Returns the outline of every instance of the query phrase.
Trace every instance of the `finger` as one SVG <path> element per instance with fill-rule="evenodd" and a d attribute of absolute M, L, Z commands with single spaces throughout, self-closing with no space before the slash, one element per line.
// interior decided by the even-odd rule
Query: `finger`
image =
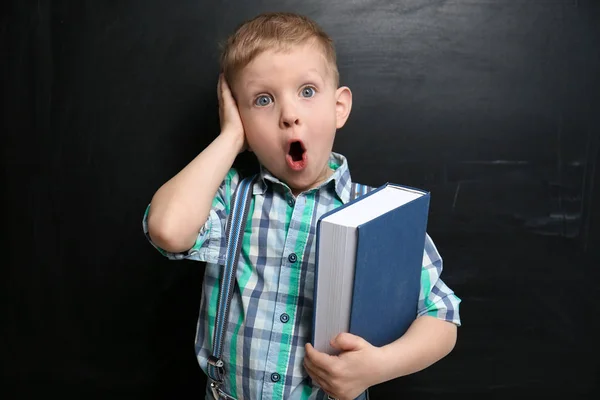
<path fill-rule="evenodd" d="M 222 125 L 223 123 L 223 111 L 224 105 L 223 106 L 222 86 L 223 76 L 222 72 L 219 76 L 217 87 L 218 106 L 219 114 L 219 119 L 221 123 Z"/>
<path fill-rule="evenodd" d="M 330 345 L 334 348 L 338 350 L 345 351 L 354 351 L 359 350 L 364 347 L 367 342 L 360 337 L 349 333 L 340 333 L 334 338 L 330 341 Z"/>
<path fill-rule="evenodd" d="M 222 79 L 223 75 L 222 72 L 219 76 L 217 86 L 217 94 L 219 102 L 220 103 L 221 103 L 222 97 Z"/>
<path fill-rule="evenodd" d="M 309 371 L 314 375 L 322 379 L 327 377 L 328 375 L 327 371 L 317 366 L 307 357 L 305 357 L 304 361 L 304 365 L 307 370 L 308 371 Z"/>
<path fill-rule="evenodd" d="M 324 379 L 320 372 L 314 368 L 314 366 L 304 363 L 304 367 L 306 371 L 311 378 L 313 382 L 319 386 L 320 386 Z"/>
<path fill-rule="evenodd" d="M 237 103 L 234 97 L 230 87 L 225 79 L 223 79 L 223 84 L 222 82 L 223 88 L 222 95 L 224 99 L 224 102 L 226 102 L 232 105 L 237 107 Z"/>
<path fill-rule="evenodd" d="M 320 388 L 324 388 L 323 387 L 325 380 L 314 372 L 308 369 L 306 369 L 307 372 L 311 380 L 311 384 L 316 387 Z"/>
<path fill-rule="evenodd" d="M 227 95 L 231 94 L 230 88 L 227 81 L 226 80 L 224 76 L 222 76 L 222 88 L 223 94 Z"/>
<path fill-rule="evenodd" d="M 305 367 L 311 377 L 313 377 L 314 382 L 327 393 L 330 394 L 334 392 L 334 388 L 331 384 L 333 377 L 329 370 L 324 369 L 316 365 L 311 361 L 310 357 L 305 357 L 304 362 Z"/>
<path fill-rule="evenodd" d="M 312 385 L 317 387 L 321 389 L 332 397 L 336 397 L 332 394 L 333 392 L 333 387 L 329 384 L 327 380 L 313 373 L 309 372 L 309 375 L 311 379 L 312 383 Z"/>
<path fill-rule="evenodd" d="M 309 342 L 305 347 L 306 355 L 315 366 L 321 369 L 326 371 L 331 369 L 331 364 L 335 361 L 336 357 L 328 355 L 328 354 L 317 351 Z"/>
<path fill-rule="evenodd" d="M 311 361 L 309 357 L 304 357 L 304 366 L 307 371 L 313 380 L 318 386 L 322 388 L 329 387 L 328 383 L 330 378 L 328 371 L 318 367 Z"/>

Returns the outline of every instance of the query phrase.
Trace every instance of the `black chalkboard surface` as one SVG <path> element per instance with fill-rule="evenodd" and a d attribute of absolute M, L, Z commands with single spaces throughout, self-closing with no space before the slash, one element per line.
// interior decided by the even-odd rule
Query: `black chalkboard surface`
<path fill-rule="evenodd" d="M 3 255 L 0 281 L 3 399 L 20 399 L 42 394 L 92 399 L 156 399 L 203 396 L 205 382 L 195 358 L 193 344 L 203 272 L 201 263 L 167 261 L 148 244 L 141 231 L 141 216 L 154 191 L 188 162 L 219 133 L 216 90 L 219 45 L 238 24 L 262 11 L 297 11 L 313 17 L 335 40 L 342 83 L 352 89 L 354 102 L 350 120 L 338 133 L 334 149 L 347 157 L 355 180 L 374 186 L 391 181 L 431 191 L 430 233 L 444 258 L 444 279 L 463 300 L 457 346 L 447 358 L 419 373 L 375 386 L 370 398 L 430 399 L 477 393 L 483 397 L 546 396 L 560 393 L 586 398 L 597 389 L 598 332 L 590 320 L 598 311 L 600 222 L 598 160 L 600 113 L 600 6 L 591 0 L 517 1 L 492 0 L 469 2 L 423 0 L 263 2 L 225 1 L 4 1 L 0 32 L 3 52 L 2 199 Z M 248 170 L 256 167 L 251 154 L 243 154 L 236 162 Z"/>

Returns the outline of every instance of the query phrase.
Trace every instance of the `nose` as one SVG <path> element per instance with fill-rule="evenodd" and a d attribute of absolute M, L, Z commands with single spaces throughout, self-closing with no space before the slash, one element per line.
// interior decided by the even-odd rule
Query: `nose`
<path fill-rule="evenodd" d="M 281 129 L 291 128 L 291 127 L 299 125 L 300 121 L 299 116 L 297 110 L 294 105 L 292 101 L 288 101 L 282 104 L 281 105 L 280 125 Z"/>

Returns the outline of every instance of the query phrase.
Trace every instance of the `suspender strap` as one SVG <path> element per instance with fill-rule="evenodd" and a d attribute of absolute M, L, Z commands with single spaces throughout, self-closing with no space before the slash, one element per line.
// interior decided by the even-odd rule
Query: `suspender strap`
<path fill-rule="evenodd" d="M 351 188 L 350 199 L 353 200 L 373 190 L 373 188 L 359 183 L 354 183 L 354 181 L 351 185 Z"/>
<path fill-rule="evenodd" d="M 242 240 L 252 196 L 252 188 L 254 177 L 250 176 L 242 180 L 238 186 L 232 198 L 233 203 L 227 225 L 227 242 L 226 261 L 220 281 L 219 294 L 213 340 L 213 349 L 212 354 L 208 359 L 207 372 L 211 381 L 211 388 L 216 391 L 223 382 L 224 370 L 224 364 L 221 358 L 229 313 L 229 308 L 234 289 L 237 266 L 242 245 Z"/>

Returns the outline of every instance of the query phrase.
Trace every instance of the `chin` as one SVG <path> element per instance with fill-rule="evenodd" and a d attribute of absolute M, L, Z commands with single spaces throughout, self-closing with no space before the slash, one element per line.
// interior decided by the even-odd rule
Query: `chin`
<path fill-rule="evenodd" d="M 266 164 L 265 166 L 272 174 L 285 183 L 295 192 L 301 192 L 309 189 L 315 186 L 315 183 L 320 182 L 327 179 L 329 175 L 323 171 L 315 171 L 308 166 L 308 167 L 300 171 L 290 171 L 286 165 L 274 165 L 272 170 Z"/>
<path fill-rule="evenodd" d="M 308 190 L 315 186 L 315 184 L 324 180 L 320 176 L 316 176 L 312 174 L 307 173 L 300 176 L 290 176 L 287 182 L 290 187 L 294 189 L 299 191 L 303 191 Z M 307 170 L 302 172 L 308 172 Z"/>

